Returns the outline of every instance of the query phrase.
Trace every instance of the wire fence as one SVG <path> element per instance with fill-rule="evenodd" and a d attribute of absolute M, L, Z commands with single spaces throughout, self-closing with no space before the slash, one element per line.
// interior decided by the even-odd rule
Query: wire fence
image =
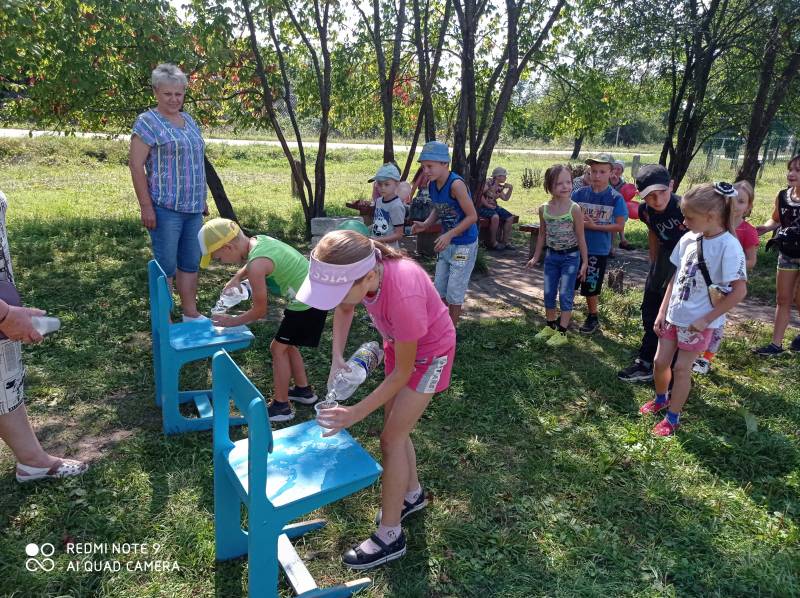
<path fill-rule="evenodd" d="M 728 170 L 734 175 L 738 171 L 743 159 L 745 148 L 745 139 L 741 137 L 716 137 L 706 142 L 694 160 L 690 168 L 690 172 L 719 172 Z M 777 175 L 785 173 L 787 160 L 800 153 L 800 137 L 793 135 L 786 136 L 769 136 L 762 147 L 760 154 L 760 165 L 758 173 L 759 180 L 765 177 L 772 178 Z"/>

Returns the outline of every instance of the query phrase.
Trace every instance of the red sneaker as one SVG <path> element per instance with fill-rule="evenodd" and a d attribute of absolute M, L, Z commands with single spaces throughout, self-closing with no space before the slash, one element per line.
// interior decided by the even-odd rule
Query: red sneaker
<path fill-rule="evenodd" d="M 666 418 L 656 424 L 652 430 L 652 434 L 658 436 L 664 437 L 673 435 L 680 426 L 680 424 L 673 426 Z"/>
<path fill-rule="evenodd" d="M 649 401 L 640 407 L 639 413 L 644 415 L 653 414 L 657 413 L 667 408 L 669 404 L 669 401 L 660 404 L 654 399 Z"/>

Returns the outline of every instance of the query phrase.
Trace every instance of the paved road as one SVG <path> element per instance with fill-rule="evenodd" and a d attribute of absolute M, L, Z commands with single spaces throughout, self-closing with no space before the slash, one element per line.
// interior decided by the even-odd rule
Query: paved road
<path fill-rule="evenodd" d="M 212 138 L 206 138 L 207 143 L 218 143 L 239 146 L 262 145 L 276 147 L 280 147 L 280 143 L 275 140 L 255 140 Z M 547 155 L 570 156 L 572 151 L 564 150 L 534 149 L 496 148 L 495 151 L 510 154 Z M 47 136 L 58 136 L 59 133 L 48 131 L 31 131 L 24 129 L 0 128 L 0 137 L 17 138 Z M 328 142 L 328 149 L 335 150 L 339 149 L 372 150 L 383 151 L 383 144 L 353 143 Z M 110 135 L 102 133 L 76 132 L 74 136 L 82 138 L 92 138 L 129 140 L 130 135 Z M 408 152 L 410 148 L 404 145 L 396 145 L 394 149 L 398 152 Z M 635 152 L 621 151 L 615 151 L 614 155 L 625 156 L 633 156 Z M 308 147 L 316 147 L 318 143 L 310 141 L 303 144 Z M 656 155 L 655 154 L 639 154 L 644 158 Z M 294 143 L 289 144 L 294 147 Z"/>

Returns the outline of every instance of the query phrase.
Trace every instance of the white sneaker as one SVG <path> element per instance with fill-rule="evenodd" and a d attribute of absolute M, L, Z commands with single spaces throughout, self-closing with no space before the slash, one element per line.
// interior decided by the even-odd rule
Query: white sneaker
<path fill-rule="evenodd" d="M 709 373 L 710 369 L 710 361 L 702 357 L 698 357 L 694 362 L 692 369 L 695 373 L 701 374 L 705 375 Z"/>

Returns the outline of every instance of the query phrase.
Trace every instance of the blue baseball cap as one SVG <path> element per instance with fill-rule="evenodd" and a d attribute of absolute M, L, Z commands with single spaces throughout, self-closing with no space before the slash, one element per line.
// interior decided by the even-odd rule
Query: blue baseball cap
<path fill-rule="evenodd" d="M 450 163 L 449 147 L 445 143 L 438 141 L 428 141 L 423 147 L 418 162 L 425 161 L 432 161 Z"/>

